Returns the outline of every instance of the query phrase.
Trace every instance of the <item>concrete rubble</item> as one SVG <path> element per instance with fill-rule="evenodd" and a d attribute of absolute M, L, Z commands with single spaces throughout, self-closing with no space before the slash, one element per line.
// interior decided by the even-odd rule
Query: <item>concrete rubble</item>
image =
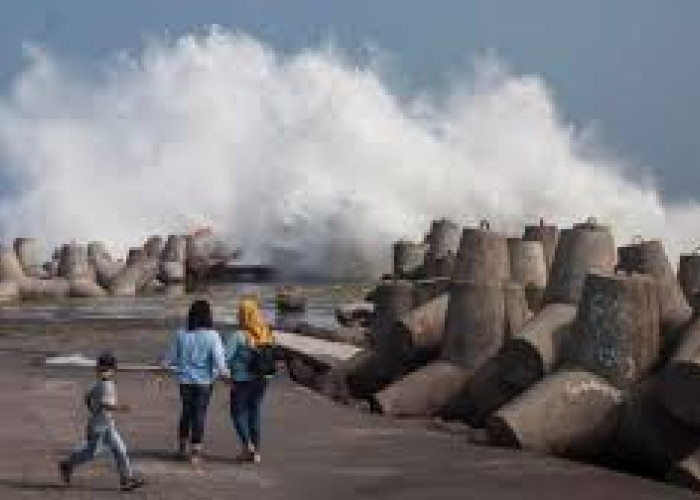
<path fill-rule="evenodd" d="M 617 249 L 610 228 L 592 218 L 564 229 L 543 222 L 526 226 L 522 237 L 497 233 L 486 220 L 460 230 L 456 223 L 443 219 L 433 222 L 424 242 L 397 241 L 393 246 L 393 275 L 384 277 L 369 297 L 374 305 L 374 319 L 369 326 L 370 347 L 316 377 L 316 389 L 339 402 L 369 401 L 371 410 L 393 416 L 460 421 L 485 430 L 490 445 L 517 448 L 597 464 L 700 490 L 700 348 L 700 318 L 694 318 L 700 291 L 700 260 L 697 252 L 682 256 L 677 277 L 661 241 L 637 239 Z"/>
<path fill-rule="evenodd" d="M 71 297 L 84 298 L 98 298 L 111 296 L 124 297 L 152 294 L 183 295 L 187 289 L 196 288 L 209 271 L 232 257 L 216 248 L 200 244 L 192 236 L 172 234 L 166 238 L 156 235 L 151 236 L 140 246 L 130 248 L 124 259 L 116 258 L 110 254 L 106 244 L 96 241 L 85 244 L 70 242 L 57 247 L 48 262 L 43 262 L 42 243 L 34 238 L 16 238 L 12 245 L 0 244 L 0 303 L 22 300 L 53 300 Z"/>

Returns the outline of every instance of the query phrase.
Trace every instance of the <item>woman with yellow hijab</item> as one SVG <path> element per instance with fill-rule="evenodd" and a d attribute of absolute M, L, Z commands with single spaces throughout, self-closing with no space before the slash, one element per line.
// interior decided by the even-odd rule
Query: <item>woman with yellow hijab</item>
<path fill-rule="evenodd" d="M 238 311 L 238 330 L 229 337 L 226 347 L 227 364 L 231 372 L 231 396 L 230 405 L 231 417 L 237 434 L 242 444 L 242 450 L 237 459 L 242 462 L 260 462 L 260 411 L 267 384 L 274 371 L 274 358 L 271 368 L 265 354 L 271 352 L 271 347 L 274 341 L 272 333 L 264 318 L 255 298 L 245 297 L 240 301 Z"/>

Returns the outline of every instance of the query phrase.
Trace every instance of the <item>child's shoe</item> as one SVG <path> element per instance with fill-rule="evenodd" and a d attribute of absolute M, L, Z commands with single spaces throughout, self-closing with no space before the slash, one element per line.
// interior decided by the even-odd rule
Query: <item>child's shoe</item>
<path fill-rule="evenodd" d="M 130 477 L 132 478 L 125 479 L 121 481 L 120 490 L 125 492 L 132 491 L 145 485 L 146 481 L 141 477 Z"/>

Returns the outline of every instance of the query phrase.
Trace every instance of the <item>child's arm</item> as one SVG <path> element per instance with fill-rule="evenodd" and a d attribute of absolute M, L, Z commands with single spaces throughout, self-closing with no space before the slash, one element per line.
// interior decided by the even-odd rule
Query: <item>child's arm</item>
<path fill-rule="evenodd" d="M 129 405 L 125 404 L 119 404 L 117 400 L 116 389 L 114 382 L 110 380 L 111 381 L 104 382 L 102 398 L 101 397 L 100 405 L 103 410 L 114 412 L 127 412 L 131 409 Z"/>

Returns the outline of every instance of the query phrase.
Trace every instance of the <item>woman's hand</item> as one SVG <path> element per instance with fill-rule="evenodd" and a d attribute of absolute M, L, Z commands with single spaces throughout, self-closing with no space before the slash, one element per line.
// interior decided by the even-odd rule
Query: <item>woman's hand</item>
<path fill-rule="evenodd" d="M 165 381 L 166 373 L 164 372 L 156 372 L 153 379 L 155 387 L 158 392 L 162 392 L 165 386 Z"/>
<path fill-rule="evenodd" d="M 157 372 L 166 375 L 173 372 L 173 365 L 163 363 L 157 365 L 158 367 Z"/>

